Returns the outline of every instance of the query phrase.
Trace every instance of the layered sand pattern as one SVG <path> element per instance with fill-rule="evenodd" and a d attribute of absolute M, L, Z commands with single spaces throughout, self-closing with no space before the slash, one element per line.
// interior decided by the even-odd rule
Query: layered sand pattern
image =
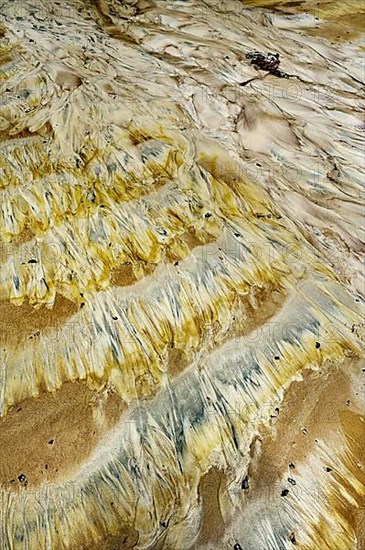
<path fill-rule="evenodd" d="M 364 276 L 364 73 L 362 9 L 357 2 L 145 1 L 128 2 L 79 0 L 51 3 L 37 1 L 1 1 L 0 54 L 0 550 L 42 549 L 278 550 L 296 547 L 308 550 L 360 550 L 365 546 L 364 531 Z M 280 54 L 280 74 L 261 69 L 245 56 L 255 51 Z"/>

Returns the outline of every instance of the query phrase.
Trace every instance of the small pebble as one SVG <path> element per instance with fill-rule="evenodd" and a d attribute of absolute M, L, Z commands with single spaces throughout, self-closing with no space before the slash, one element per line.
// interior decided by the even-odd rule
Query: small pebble
<path fill-rule="evenodd" d="M 290 542 L 293 542 L 291 543 L 295 545 L 297 544 L 296 541 L 295 535 L 292 531 L 292 533 L 290 533 L 289 538 Z"/>
<path fill-rule="evenodd" d="M 246 490 L 249 489 L 249 483 L 248 476 L 246 476 L 242 481 L 241 485 L 242 489 Z"/>

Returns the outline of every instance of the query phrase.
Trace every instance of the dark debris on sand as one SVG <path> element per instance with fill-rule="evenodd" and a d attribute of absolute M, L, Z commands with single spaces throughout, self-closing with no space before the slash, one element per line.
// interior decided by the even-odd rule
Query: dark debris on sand
<path fill-rule="evenodd" d="M 280 60 L 279 53 L 270 53 L 264 54 L 256 51 L 247 53 L 245 57 L 250 60 L 251 64 L 255 69 L 260 70 L 258 69 L 264 70 L 275 76 L 282 78 L 289 78 L 289 75 L 279 70 Z"/>

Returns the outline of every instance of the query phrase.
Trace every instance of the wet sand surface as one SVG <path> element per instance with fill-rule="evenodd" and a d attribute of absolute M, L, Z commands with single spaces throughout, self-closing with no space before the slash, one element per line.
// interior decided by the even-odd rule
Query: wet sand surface
<path fill-rule="evenodd" d="M 364 518 L 365 464 L 364 269 L 364 7 L 359 1 L 255 1 L 74 0 L 55 3 L 1 0 L 0 33 L 0 550 L 232 550 L 362 550 L 365 546 Z"/>

